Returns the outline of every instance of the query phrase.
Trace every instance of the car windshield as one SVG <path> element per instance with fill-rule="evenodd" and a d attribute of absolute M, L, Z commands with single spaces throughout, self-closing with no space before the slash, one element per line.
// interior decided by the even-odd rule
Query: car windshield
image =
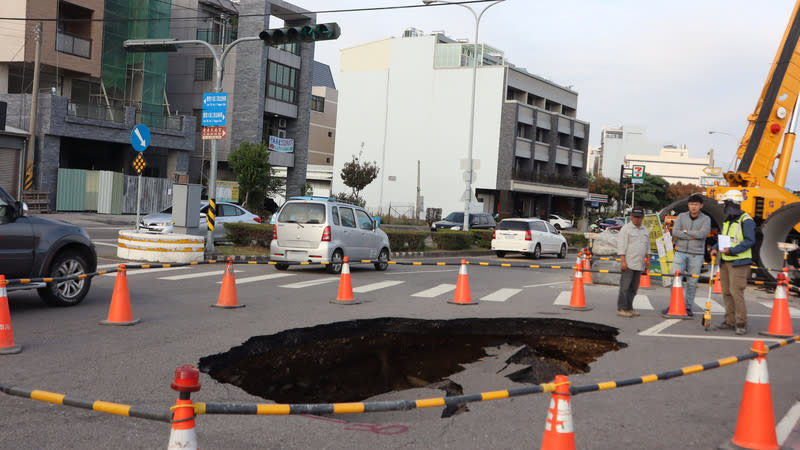
<path fill-rule="evenodd" d="M 456 222 L 463 223 L 464 219 L 464 213 L 462 212 L 452 212 L 442 220 L 453 222 Z"/>
<path fill-rule="evenodd" d="M 527 231 L 528 229 L 528 223 L 521 221 L 501 221 L 497 226 L 497 230 L 506 230 Z"/>
<path fill-rule="evenodd" d="M 287 203 L 282 208 L 278 217 L 278 222 L 283 223 L 320 224 L 325 222 L 325 205 L 316 203 Z"/>

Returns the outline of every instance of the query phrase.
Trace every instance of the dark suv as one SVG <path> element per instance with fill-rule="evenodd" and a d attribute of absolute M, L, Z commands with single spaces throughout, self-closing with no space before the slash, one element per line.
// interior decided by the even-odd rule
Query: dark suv
<path fill-rule="evenodd" d="M 28 278 L 62 277 L 90 273 L 96 271 L 97 259 L 95 248 L 86 231 L 78 226 L 56 220 L 27 215 L 27 206 L 22 202 L 17 201 L 0 186 L 0 271 L 7 279 Z M 7 290 L 31 289 L 36 288 L 40 297 L 48 304 L 55 306 L 71 306 L 79 304 L 90 290 L 91 278 L 83 278 L 49 283 L 31 283 L 20 285 L 8 285 Z"/>
<path fill-rule="evenodd" d="M 447 229 L 460 230 L 463 228 L 464 218 L 464 212 L 453 212 L 440 221 L 434 222 L 431 227 L 431 231 L 436 231 L 442 229 Z M 484 213 L 470 213 L 469 218 L 469 225 L 470 229 L 481 229 L 494 230 L 496 223 L 494 219 L 490 214 Z"/>

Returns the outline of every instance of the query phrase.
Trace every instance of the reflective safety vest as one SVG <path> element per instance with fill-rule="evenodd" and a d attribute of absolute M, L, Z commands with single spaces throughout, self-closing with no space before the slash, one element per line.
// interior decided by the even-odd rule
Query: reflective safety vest
<path fill-rule="evenodd" d="M 735 222 L 725 221 L 722 227 L 722 234 L 727 235 L 731 237 L 731 247 L 734 247 L 740 244 L 744 239 L 742 225 L 742 221 L 752 218 L 744 211 Z M 752 258 L 752 248 L 748 248 L 747 250 L 735 255 L 730 255 L 723 253 L 720 254 L 723 261 L 732 261 L 741 259 Z"/>

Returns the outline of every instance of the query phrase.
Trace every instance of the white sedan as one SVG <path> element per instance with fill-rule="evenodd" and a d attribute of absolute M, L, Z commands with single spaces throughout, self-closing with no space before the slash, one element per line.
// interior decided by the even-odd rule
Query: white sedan
<path fill-rule="evenodd" d="M 548 222 L 553 225 L 557 229 L 570 229 L 573 225 L 572 221 L 564 218 L 555 214 L 550 214 L 548 217 Z"/>
<path fill-rule="evenodd" d="M 567 241 L 554 226 L 544 220 L 538 219 L 516 218 L 512 219 L 505 219 L 498 223 L 491 242 L 491 248 L 499 258 L 510 252 L 519 253 L 537 259 L 543 254 L 555 254 L 560 258 L 564 258 L 567 253 Z"/>
<path fill-rule="evenodd" d="M 226 202 L 217 202 L 217 213 L 215 219 L 215 229 L 214 234 L 215 240 L 222 239 L 225 235 L 224 225 L 231 222 L 242 223 L 261 223 L 261 218 L 238 205 Z M 148 214 L 141 219 L 139 226 L 141 231 L 152 233 L 173 233 L 173 225 L 172 208 L 170 207 L 159 213 Z M 206 214 L 208 207 L 208 201 L 202 201 L 201 205 L 199 225 L 200 230 L 207 230 L 207 225 Z"/>

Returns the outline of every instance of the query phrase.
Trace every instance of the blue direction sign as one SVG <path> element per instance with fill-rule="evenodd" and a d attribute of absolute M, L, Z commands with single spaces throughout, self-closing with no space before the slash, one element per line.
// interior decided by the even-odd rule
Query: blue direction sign
<path fill-rule="evenodd" d="M 149 146 L 151 139 L 151 135 L 148 127 L 142 124 L 139 124 L 134 127 L 131 133 L 131 143 L 134 149 L 138 152 L 142 152 Z"/>
<path fill-rule="evenodd" d="M 202 126 L 226 126 L 227 99 L 228 93 L 203 93 L 203 100 Z"/>

